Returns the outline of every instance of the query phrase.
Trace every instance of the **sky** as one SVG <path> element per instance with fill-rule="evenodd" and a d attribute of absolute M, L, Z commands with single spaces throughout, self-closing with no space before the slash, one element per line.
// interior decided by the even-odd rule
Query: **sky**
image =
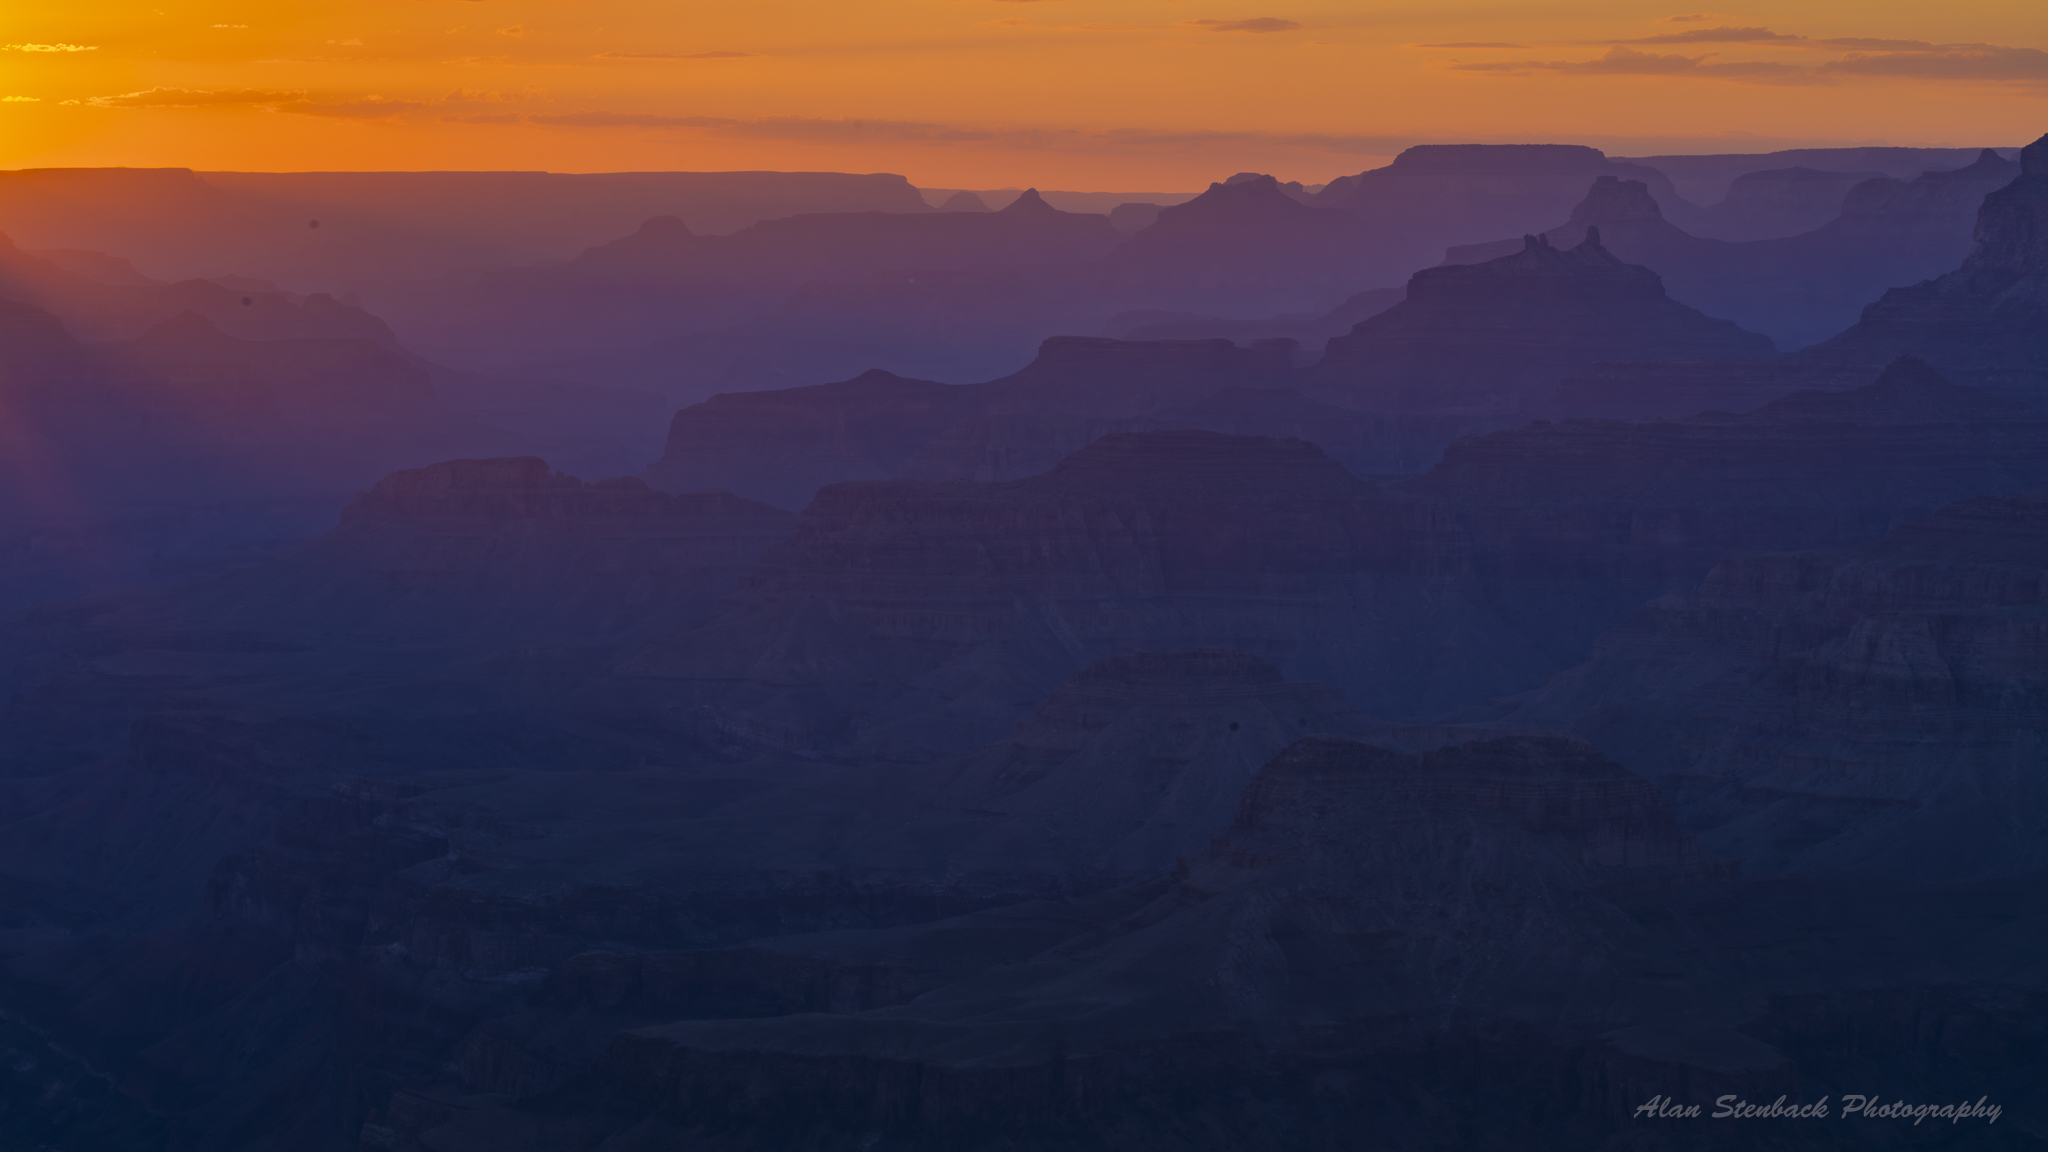
<path fill-rule="evenodd" d="M 1249 169 L 1313 183 L 1380 165 L 1405 146 L 1431 142 L 1582 142 L 1621 156 L 1851 145 L 2016 146 L 2048 132 L 2048 8 L 2041 0 L 1803 0 L 1702 10 L 1620 0 L 763 0 L 204 0 L 97 0 L 91 5 L 6 5 L 0 16 L 0 167 L 127 166 L 263 171 L 442 169 L 887 171 L 924 186 L 1176 191 Z"/>

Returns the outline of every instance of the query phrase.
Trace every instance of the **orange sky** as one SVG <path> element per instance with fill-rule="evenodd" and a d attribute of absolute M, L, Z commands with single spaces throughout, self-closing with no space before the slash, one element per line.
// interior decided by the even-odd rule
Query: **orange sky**
<path fill-rule="evenodd" d="M 14 0 L 0 21 L 0 167 L 133 165 L 255 170 L 473 168 L 895 171 L 922 185 L 1181 190 L 1248 168 L 1313 183 L 1375 165 L 1407 143 L 1437 140 L 1582 142 L 1619 154 L 1755 150 L 1830 144 L 2017 145 L 2048 129 L 2048 4 L 2038 0 L 1811 0 L 1699 11 L 1618 0 L 754 0 L 746 4 L 644 0 L 123 0 L 31 7 Z"/>

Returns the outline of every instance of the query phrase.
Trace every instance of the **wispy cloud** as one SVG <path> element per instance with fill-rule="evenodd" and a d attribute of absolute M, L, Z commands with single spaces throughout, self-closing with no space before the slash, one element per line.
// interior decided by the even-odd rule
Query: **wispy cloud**
<path fill-rule="evenodd" d="M 624 52 L 611 51 L 597 54 L 598 59 L 639 59 L 672 60 L 753 58 L 759 54 L 731 51 L 711 51 L 694 53 L 640 52 Z"/>
<path fill-rule="evenodd" d="M 1708 29 L 1698 29 L 1631 39 L 1599 41 L 1608 44 L 1682 44 L 1705 43 L 1769 43 L 1804 40 L 1804 37 L 1777 33 L 1763 27 L 1719 27 Z"/>
<path fill-rule="evenodd" d="M 1271 17 L 1259 17 L 1247 19 L 1230 21 L 1211 19 L 1184 20 L 1183 25 L 1203 27 L 1216 32 L 1271 33 L 1294 30 L 1303 27 L 1299 22 Z"/>
<path fill-rule="evenodd" d="M 0 46 L 0 50 L 36 53 L 73 53 L 99 50 L 97 46 L 93 46 L 63 43 L 46 44 L 38 43 L 15 43 Z"/>
<path fill-rule="evenodd" d="M 1605 76 L 1695 76 L 1769 83 L 1806 84 L 1825 82 L 1808 67 L 1770 62 L 1713 63 L 1711 57 L 1648 53 L 1624 47 L 1613 47 L 1601 57 L 1590 61 L 1528 61 L 1461 63 L 1449 65 L 1453 70 L 1513 74 L 1537 72 Z"/>
<path fill-rule="evenodd" d="M 1841 60 L 1820 65 L 1821 72 L 1834 75 L 1945 80 L 1996 81 L 2048 81 L 2048 53 L 2038 49 L 1976 45 L 1950 45 L 1927 51 L 1893 52 L 1876 54 L 1852 53 Z"/>
<path fill-rule="evenodd" d="M 1720 27 L 1600 43 L 1611 45 L 1603 56 L 1591 60 L 1503 61 L 1451 64 L 1453 70 L 1501 74 L 1555 73 L 1572 75 L 1685 76 L 1769 84 L 1829 84 L 1848 79 L 2003 83 L 2048 81 L 2048 53 L 2038 49 L 1981 44 L 1939 44 L 1918 40 L 1858 37 L 1821 38 L 1779 33 L 1765 27 Z M 1631 46 L 1668 46 L 1705 44 L 1749 45 L 1812 52 L 1846 52 L 1840 59 L 1816 63 L 1720 60 L 1718 52 L 1695 56 L 1647 52 Z"/>
<path fill-rule="evenodd" d="M 88 98 L 85 104 L 107 108 L 181 108 L 230 105 L 274 105 L 304 99 L 305 91 L 269 91 L 245 89 L 227 90 L 197 90 L 169 87 L 158 87 L 146 90 L 117 95 Z"/>
<path fill-rule="evenodd" d="M 41 102 L 40 98 L 29 96 L 6 96 L 0 98 L 0 102 L 8 103 L 21 102 Z"/>
<path fill-rule="evenodd" d="M 1704 21 L 1712 17 L 1707 13 L 1693 13 L 1670 16 L 1662 19 L 1659 23 L 1687 23 Z"/>
<path fill-rule="evenodd" d="M 1415 45 L 1416 47 L 1438 49 L 1513 49 L 1525 48 L 1523 44 L 1500 42 L 1450 42 Z"/>
<path fill-rule="evenodd" d="M 347 119 L 382 119 L 414 113 L 429 106 L 425 102 L 372 99 L 325 103 L 298 101 L 278 105 L 278 110 L 289 113 Z"/>

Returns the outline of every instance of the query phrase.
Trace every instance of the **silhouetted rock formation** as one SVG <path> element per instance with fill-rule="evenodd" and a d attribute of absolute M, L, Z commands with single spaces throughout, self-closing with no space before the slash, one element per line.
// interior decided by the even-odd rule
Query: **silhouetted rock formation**
<path fill-rule="evenodd" d="M 1240 342 L 1274 339 L 1295 339 L 1310 358 L 1319 358 L 1328 340 L 1349 332 L 1356 324 L 1399 303 L 1406 293 L 1403 288 L 1382 288 L 1354 293 L 1327 313 L 1284 314 L 1256 320 L 1235 320 L 1192 313 L 1137 309 L 1112 316 L 1103 334 L 1114 339 L 1148 341 L 1206 339 L 1224 339 Z"/>
<path fill-rule="evenodd" d="M 1672 971 L 1674 942 L 1661 931 L 1642 932 L 1623 911 L 1631 885 L 1699 889 L 1715 875 L 1677 829 L 1666 800 L 1642 781 L 1571 739 L 1495 739 L 1412 756 L 1326 736 L 1299 741 L 1258 770 L 1230 822 L 1165 891 L 1152 884 L 1092 900 L 1021 905 L 1015 925 L 991 912 L 921 927 L 778 941 L 746 951 L 758 971 L 788 970 L 783 1010 L 748 1019 L 676 1020 L 619 1033 L 595 1064 L 600 1089 L 558 1089 L 549 1112 L 587 1115 L 596 1132 L 641 1122 L 640 1133 L 715 1122 L 742 1150 L 785 1146 L 798 1131 L 832 1143 L 888 1125 L 905 1140 L 934 1147 L 992 1148 L 997 1140 L 1071 1140 L 1117 1130 L 1139 1148 L 1175 1147 L 1187 1121 L 1232 1147 L 1337 1149 L 1362 1116 L 1387 1104 L 1383 1084 L 1438 1087 L 1538 1052 L 1621 1079 L 1636 1035 L 1605 1053 L 1600 1037 L 1622 1025 L 1659 1036 L 1681 1022 L 1673 1004 L 1639 970 Z M 663 1006 L 629 988 L 675 986 L 668 970 L 732 971 L 739 954 L 605 959 L 559 987 L 563 1002 L 615 1006 L 611 1020 Z M 1697 1035 L 1640 1073 L 1653 1081 L 1685 1073 L 1719 1084 L 1777 1084 L 1788 1062 L 1768 1045 L 1731 1033 Z M 531 1122 L 487 1105 L 393 1116 L 402 1129 L 451 1148 L 469 1148 L 487 1132 L 530 1132 Z M 801 974 L 820 976 L 825 947 L 856 962 L 884 1003 L 801 1015 Z M 1434 1113 L 1379 1126 L 1407 1144 L 1450 1139 L 1451 1125 Z M 1557 980 L 1597 980 L 1600 991 L 1565 1006 L 1537 991 Z M 1434 1036 L 1495 1035 L 1485 1055 L 1466 1042 L 1428 1062 Z M 1284 1100 L 1294 1116 L 1281 1134 L 1245 1089 L 1250 1074 L 1259 1101 Z M 886 1087 L 914 1076 L 920 1089 L 896 1114 L 883 1113 Z M 1407 1022 L 1416 1009 L 1455 994 L 1457 1014 L 1422 1025 Z M 1256 1045 L 1277 1068 L 1250 1072 L 1240 1062 Z M 754 1096 L 736 1090 L 741 1068 L 764 1074 Z M 770 980 L 752 980 L 755 1004 L 773 1003 Z M 1314 1079 L 1321 1107 L 1293 1113 Z"/>
<path fill-rule="evenodd" d="M 21 250 L 0 235 L 0 296 L 47 309 L 62 319 L 67 329 L 82 342 L 101 342 L 134 338 L 157 324 L 186 313 L 201 315 L 229 334 L 243 339 L 357 338 L 398 350 L 397 339 L 382 320 L 322 292 L 303 298 L 274 290 L 231 288 L 210 280 L 194 279 L 167 285 L 137 276 L 92 277 L 54 258 Z"/>
<path fill-rule="evenodd" d="M 981 197 L 971 191 L 961 190 L 952 194 L 939 207 L 940 212 L 987 212 L 992 211 Z"/>
<path fill-rule="evenodd" d="M 1135 202 L 1117 205 L 1109 214 L 1111 224 L 1126 236 L 1133 235 L 1157 222 L 1163 206 L 1155 204 Z"/>
<path fill-rule="evenodd" d="M 1222 340 L 1132 342 L 1090 337 L 1062 336 L 1045 339 L 1032 362 L 1011 375 L 974 387 L 991 412 L 1058 412 L 1086 416 L 1128 416 L 1196 399 L 1223 387 L 1277 386 L 1290 381 L 1294 348 L 1292 341 L 1260 341 L 1247 348 Z"/>
<path fill-rule="evenodd" d="M 1431 268 L 1414 274 L 1403 302 L 1358 324 L 1351 334 L 1330 341 L 1325 356 L 1308 374 L 1323 394 L 1356 407 L 1381 410 L 1453 412 L 1511 412 L 1524 407 L 1563 377 L 1603 360 L 1661 358 L 1752 358 L 1772 355 L 1770 340 L 1671 301 L 1655 271 L 1623 262 L 1604 248 L 1596 228 L 1576 248 L 1560 249 L 1541 237 L 1528 237 L 1519 253 L 1475 265 Z"/>
<path fill-rule="evenodd" d="M 1832 173 L 1870 172 L 1906 181 L 1928 171 L 1953 169 L 1968 164 L 1983 151 L 1977 148 L 1920 148 L 1879 146 L 1873 147 L 1794 149 L 1758 154 L 1671 155 L 1625 158 L 1620 162 L 1650 167 L 1666 175 L 1684 198 L 1697 205 L 1717 204 L 1727 199 L 1733 182 L 1747 174 L 1800 166 Z"/>
<path fill-rule="evenodd" d="M 1575 419 L 1470 437 L 1451 444 L 1438 465 L 1407 488 L 1465 502 L 1512 503 L 1621 498 L 1646 505 L 1706 502 L 1761 519 L 1764 508 L 1804 507 L 1836 514 L 1888 508 L 1891 516 L 1929 510 L 1962 495 L 2024 489 L 2048 481 L 2048 412 L 1948 382 L 1921 362 L 1902 357 L 1866 386 L 1844 391 L 1800 391 L 1738 416 L 1722 412 L 1640 422 Z M 1787 523 L 1780 547 L 1825 546 L 1841 529 Z M 1856 512 L 1841 526 L 1857 536 L 1871 531 Z"/>
<path fill-rule="evenodd" d="M 927 381 L 907 380 L 876 369 L 849 380 L 806 388 L 720 395 L 675 413 L 663 458 L 646 469 L 646 481 L 665 491 L 681 492 L 720 488 L 791 510 L 803 508 L 820 485 L 844 480 L 889 478 L 926 442 L 981 408 L 981 401 L 970 389 Z"/>
<path fill-rule="evenodd" d="M 1538 725 L 1567 720 L 1678 795 L 1689 825 L 1757 872 L 1875 872 L 1927 881 L 2035 874 L 2048 864 L 2042 833 L 2043 798 L 2033 769 L 2048 688 L 2042 609 L 2048 602 L 2048 501 L 2039 496 L 1983 496 L 1965 500 L 1847 551 L 1736 556 L 1718 566 L 1698 589 L 1654 603 L 1602 642 L 1594 661 L 1535 695 L 1516 717 Z"/>
<path fill-rule="evenodd" d="M 649 482 L 669 492 L 721 487 L 786 508 L 801 508 L 820 485 L 846 480 L 891 478 L 950 429 L 960 428 L 966 439 L 938 452 L 937 460 L 954 459 L 959 463 L 917 473 L 926 477 L 1009 479 L 1041 471 L 1106 432 L 1130 430 L 1128 420 L 1208 396 L 1221 388 L 1275 386 L 1289 381 L 1294 347 L 1288 341 L 1265 341 L 1244 349 L 1224 340 L 1128 342 L 1086 337 L 1052 337 L 1041 342 L 1037 356 L 1017 373 L 987 383 L 963 387 L 903 379 L 877 369 L 832 385 L 724 394 L 676 412 L 663 458 L 644 473 Z M 957 455 L 980 443 L 992 452 L 1010 454 L 1012 436 L 1019 436 L 1017 462 L 986 475 Z"/>
<path fill-rule="evenodd" d="M 1084 262 L 1099 259 L 1124 240 L 1103 215 L 1060 213 L 1032 191 L 998 212 L 879 211 L 796 215 L 758 222 L 729 235 L 699 235 L 675 217 L 655 217 L 632 234 L 590 249 L 564 265 L 486 269 L 438 280 L 382 284 L 366 292 L 379 313 L 398 317 L 408 343 L 437 358 L 468 367 L 494 367 L 542 358 L 587 357 L 685 332 L 720 328 L 770 312 L 800 285 L 862 279 L 899 270 L 945 270 Z"/>
<path fill-rule="evenodd" d="M 442 276 L 459 268 L 561 261 L 658 213 L 678 213 L 708 232 L 729 232 L 756 222 L 801 213 L 928 212 L 916 189 L 900 176 L 885 174 L 742 172 L 194 172 L 186 169 L 72 168 L 10 171 L 0 178 L 0 222 L 30 248 L 75 248 L 122 254 L 153 276 L 177 281 L 231 270 L 306 291 L 365 281 Z"/>
<path fill-rule="evenodd" d="M 1925 173 L 1909 183 L 1880 178 L 1859 183 L 1843 198 L 1840 214 L 1826 224 L 1795 236 L 1736 244 L 1696 237 L 1665 220 L 1647 184 L 1600 176 L 1566 223 L 1543 234 L 1556 246 L 1578 244 L 1593 226 L 1620 258 L 1658 270 L 1674 299 L 1768 335 L 1788 349 L 1811 344 L 1845 328 L 1862 307 L 1886 288 L 1936 275 L 1962 258 L 1981 197 L 2009 180 L 2017 167 L 1987 150 L 1977 163 L 1955 171 Z M 1503 240 L 1450 249 L 1446 263 L 1472 263 L 1511 253 L 1516 242 Z"/>
<path fill-rule="evenodd" d="M 1797 235 L 1822 226 L 1841 214 L 1845 193 L 1865 181 L 1884 177 L 1880 171 L 1824 171 L 1802 166 L 1750 172 L 1736 178 L 1729 186 L 1724 200 L 1702 211 L 1695 219 L 1699 236 L 1730 241 L 1760 240 Z"/>
<path fill-rule="evenodd" d="M 1243 309 L 1264 302 L 1286 306 L 1312 306 L 1355 288 L 1374 273 L 1356 267 L 1362 238 L 1357 221 L 1349 215 L 1310 207 L 1283 192 L 1271 176 L 1260 176 L 1240 182 L 1214 185 L 1193 200 L 1159 210 L 1157 221 L 1137 233 L 1112 256 L 1111 269 L 1140 277 L 1149 296 L 1193 308 Z"/>
<path fill-rule="evenodd" d="M 1810 351 L 1816 362 L 1866 363 L 1908 352 L 1963 380 L 2011 395 L 2048 400 L 2048 136 L 2022 151 L 2022 173 L 2008 185 L 1983 197 L 1971 250 L 1959 269 L 1928 282 L 1892 290 L 1867 308 L 1857 325 Z"/>

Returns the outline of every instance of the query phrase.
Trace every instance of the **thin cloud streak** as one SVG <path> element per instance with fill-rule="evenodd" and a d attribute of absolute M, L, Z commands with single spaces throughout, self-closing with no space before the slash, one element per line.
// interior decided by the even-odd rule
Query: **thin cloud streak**
<path fill-rule="evenodd" d="M 252 105 L 272 105 L 301 100 L 308 94 L 303 91 L 223 90 L 198 90 L 169 87 L 159 87 L 140 91 L 110 96 L 94 97 L 85 100 L 86 105 L 104 108 L 188 108 L 206 106 Z"/>
<path fill-rule="evenodd" d="M 1214 32 L 1269 33 L 1297 30 L 1303 27 L 1299 22 L 1271 17 L 1259 17 L 1247 19 L 1230 21 L 1214 19 L 1199 19 L 1180 22 L 1185 26 L 1205 27 Z"/>

